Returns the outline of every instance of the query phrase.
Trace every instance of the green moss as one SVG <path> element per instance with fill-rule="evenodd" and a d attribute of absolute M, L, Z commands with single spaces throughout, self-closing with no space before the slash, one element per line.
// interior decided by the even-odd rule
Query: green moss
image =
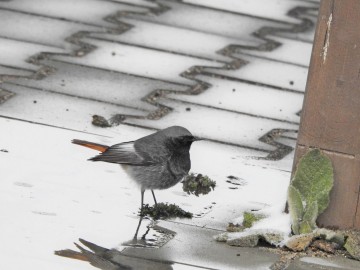
<path fill-rule="evenodd" d="M 249 212 L 244 212 L 243 217 L 244 217 L 243 222 L 243 224 L 242 224 L 245 228 L 249 228 L 253 226 L 253 224 L 262 219 L 265 218 L 265 215 L 260 214 L 256 214 Z"/>
<path fill-rule="evenodd" d="M 178 206 L 174 204 L 160 203 L 158 203 L 157 206 L 150 206 L 147 204 L 143 206 L 143 209 L 140 215 L 145 216 L 149 216 L 155 219 L 155 220 L 160 219 L 164 219 L 177 217 L 182 218 L 192 218 L 193 214 L 189 212 L 185 211 Z"/>
<path fill-rule="evenodd" d="M 92 118 L 93 118 L 92 120 L 92 124 L 99 127 L 111 127 L 111 126 L 107 120 L 102 116 L 98 115 L 93 115 Z"/>
<path fill-rule="evenodd" d="M 296 234 L 309 233 L 316 228 L 316 219 L 327 207 L 329 203 L 329 194 L 333 185 L 333 167 L 330 159 L 318 149 L 313 149 L 306 153 L 300 160 L 288 191 L 288 201 L 293 233 Z"/>
<path fill-rule="evenodd" d="M 189 194 L 193 194 L 197 196 L 200 194 L 207 195 L 212 189 L 213 191 L 216 185 L 216 182 L 212 180 L 207 176 L 200 174 L 196 174 L 192 173 L 188 175 L 187 175 L 183 181 L 183 190 Z"/>

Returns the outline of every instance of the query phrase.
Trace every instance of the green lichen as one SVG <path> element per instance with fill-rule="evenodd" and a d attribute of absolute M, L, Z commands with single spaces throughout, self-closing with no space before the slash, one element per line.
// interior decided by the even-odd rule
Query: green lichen
<path fill-rule="evenodd" d="M 311 233 L 316 227 L 316 219 L 327 207 L 329 203 L 329 194 L 333 185 L 333 167 L 330 159 L 318 149 L 308 151 L 300 160 L 288 191 L 288 202 L 293 234 L 298 234 Z"/>
<path fill-rule="evenodd" d="M 150 206 L 147 204 L 144 205 L 141 213 L 139 214 L 142 216 L 149 216 L 156 220 L 159 219 L 164 219 L 177 217 L 182 218 L 192 218 L 193 214 L 182 209 L 178 206 L 174 204 L 160 203 L 158 203 L 157 206 Z"/>
<path fill-rule="evenodd" d="M 249 228 L 253 226 L 253 224 L 262 219 L 265 218 L 265 215 L 260 214 L 256 214 L 249 212 L 244 212 L 243 217 L 244 217 L 243 222 L 243 224 L 242 224 L 245 228 Z"/>
<path fill-rule="evenodd" d="M 207 195 L 212 189 L 213 191 L 216 185 L 216 182 L 212 180 L 207 176 L 201 174 L 197 174 L 191 173 L 190 174 L 186 176 L 182 183 L 183 183 L 183 190 L 189 194 L 193 194 L 197 196 L 200 194 Z"/>

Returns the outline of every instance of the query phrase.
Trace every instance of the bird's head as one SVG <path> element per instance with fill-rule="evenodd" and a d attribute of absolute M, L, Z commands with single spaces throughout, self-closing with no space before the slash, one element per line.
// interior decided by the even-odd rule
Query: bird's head
<path fill-rule="evenodd" d="M 191 135 L 186 135 L 184 136 L 174 137 L 173 140 L 177 145 L 182 146 L 191 146 L 191 144 L 195 141 L 203 140 L 201 138 Z"/>
<path fill-rule="evenodd" d="M 200 138 L 190 135 L 184 135 L 186 136 L 182 136 L 172 137 L 170 140 L 170 148 L 176 151 L 176 152 L 184 154 L 188 154 L 191 146 L 194 141 L 202 140 Z"/>
<path fill-rule="evenodd" d="M 163 130 L 163 131 L 169 142 L 171 146 L 177 149 L 182 152 L 183 151 L 189 151 L 191 144 L 195 141 L 203 140 L 201 138 L 194 136 L 186 129 L 182 127 L 178 126 L 174 126 Z"/>

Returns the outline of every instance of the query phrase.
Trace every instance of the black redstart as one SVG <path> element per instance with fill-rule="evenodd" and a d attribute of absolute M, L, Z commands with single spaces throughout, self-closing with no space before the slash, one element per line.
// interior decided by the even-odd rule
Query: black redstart
<path fill-rule="evenodd" d="M 155 204 L 157 204 L 153 189 L 166 189 L 171 187 L 181 181 L 184 176 L 188 174 L 191 164 L 189 151 L 192 143 L 200 139 L 194 136 L 186 129 L 180 126 L 172 126 L 141 138 L 135 141 L 124 142 L 110 146 L 74 139 L 72 143 L 98 150 L 102 153 L 88 160 L 93 161 L 101 161 L 120 164 L 132 179 L 136 181 L 140 186 L 141 190 L 141 211 L 143 206 L 143 198 L 145 190 L 151 189 Z"/>

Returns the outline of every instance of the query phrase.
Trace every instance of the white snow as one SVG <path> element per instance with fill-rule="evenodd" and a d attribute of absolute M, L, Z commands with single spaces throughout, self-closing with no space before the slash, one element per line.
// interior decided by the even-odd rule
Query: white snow
<path fill-rule="evenodd" d="M 209 89 L 199 95 L 179 95 L 173 94 L 168 96 L 170 97 L 179 100 L 191 102 L 228 110 L 240 112 L 270 118 L 298 123 L 301 118 L 296 114 L 302 109 L 303 94 L 275 89 L 257 85 L 253 85 L 241 82 L 225 81 L 220 79 L 203 76 L 198 76 L 198 78 L 203 80 L 212 85 Z"/>
<path fill-rule="evenodd" d="M 5 65 L 12 67 L 34 70 L 38 69 L 38 67 L 26 62 L 30 57 L 35 55 L 41 52 L 64 53 L 65 51 L 61 49 L 56 47 L 48 46 L 20 41 L 4 38 L 0 37 L 0 64 Z"/>
<path fill-rule="evenodd" d="M 282 27 L 287 28 L 288 26 L 281 23 L 266 20 L 249 16 L 241 16 L 229 12 L 203 8 L 176 1 L 159 1 L 166 6 L 172 7 L 171 9 L 160 16 L 147 17 L 131 15 L 130 17 L 132 17 L 143 20 L 147 20 L 186 29 L 193 30 L 200 32 L 209 33 L 225 37 L 258 42 L 259 40 L 251 35 L 265 25 L 271 27 Z"/>
<path fill-rule="evenodd" d="M 51 61 L 49 64 L 55 68 L 56 72 L 41 80 L 17 80 L 17 83 L 39 89 L 48 89 L 55 92 L 96 100 L 128 107 L 138 108 L 140 110 L 155 110 L 154 106 L 142 101 L 142 99 L 156 89 L 167 89 L 179 91 L 185 91 L 189 86 L 183 85 L 173 84 L 166 82 L 134 76 L 122 73 L 110 72 L 96 68 L 87 67 L 61 62 Z"/>
<path fill-rule="evenodd" d="M 301 65 L 306 67 L 309 66 L 310 59 L 312 47 L 311 43 L 304 42 L 291 39 L 272 36 L 267 36 L 271 39 L 281 43 L 281 45 L 270 53 L 265 51 L 249 51 L 248 53 L 252 55 L 260 56 L 271 59 Z"/>
<path fill-rule="evenodd" d="M 51 125 L 56 123 L 57 126 L 92 132 L 93 131 L 91 123 L 92 115 L 95 114 L 102 115 L 108 118 L 117 113 L 133 115 L 145 115 L 146 112 L 130 108 L 108 104 L 104 105 L 104 103 L 94 100 L 83 98 L 79 98 L 61 94 L 44 91 L 40 89 L 33 89 L 20 86 L 14 86 L 10 88 L 17 95 L 3 104 L 1 105 L 0 112 L 3 115 L 31 121 L 35 121 L 41 123 Z M 90 113 L 92 110 L 93 114 Z"/>
<path fill-rule="evenodd" d="M 308 69 L 304 67 L 294 65 L 271 60 L 267 59 L 259 58 L 252 56 L 241 54 L 237 54 L 239 58 L 250 62 L 239 69 L 235 70 L 230 70 L 226 71 L 220 70 L 213 70 L 209 68 L 209 70 L 216 74 L 219 74 L 235 78 L 247 80 L 254 82 L 262 83 L 277 87 L 299 91 L 304 92 L 307 78 Z"/>
<path fill-rule="evenodd" d="M 0 133 L 0 148 L 8 150 L 8 153 L 0 152 L 1 175 L 0 204 L 1 221 L 0 226 L 0 238 L 3 243 L 0 248 L 2 256 L 0 263 L 0 269 L 19 269 L 29 267 L 41 269 L 92 269 L 89 265 L 71 260 L 65 260 L 52 254 L 55 250 L 73 247 L 72 243 L 80 237 L 111 247 L 129 238 L 131 232 L 137 223 L 136 213 L 139 205 L 139 197 L 137 192 L 129 193 L 131 186 L 127 178 L 117 166 L 107 166 L 110 164 L 93 164 L 85 160 L 95 153 L 70 143 L 71 139 L 78 137 L 100 141 L 96 136 L 87 136 L 78 132 L 69 131 L 0 118 L 0 125 L 5 132 Z"/>
<path fill-rule="evenodd" d="M 0 74 L 3 75 L 20 76 L 29 76 L 33 73 L 32 72 L 25 69 L 21 69 L 13 68 L 5 66 L 0 65 Z"/>
<path fill-rule="evenodd" d="M 41 15 L 46 14 L 46 16 L 57 18 L 63 18 L 67 20 L 71 20 L 77 22 L 81 22 L 93 25 L 110 27 L 114 27 L 114 25 L 102 19 L 110 14 L 114 14 L 118 11 L 126 11 L 143 12 L 147 10 L 146 8 L 138 7 L 110 1 L 96 0 L 64 0 L 60 1 L 54 0 L 36 0 L 28 1 L 14 0 L 7 2 L 0 2 L 0 7 L 12 9 L 18 11 Z"/>
<path fill-rule="evenodd" d="M 191 83 L 188 79 L 178 76 L 192 66 L 205 66 L 220 67 L 224 65 L 224 63 L 200 59 L 184 55 L 177 54 L 146 48 L 129 46 L 129 45 L 97 40 L 87 39 L 83 39 L 98 47 L 96 50 L 91 53 L 91 56 L 87 55 L 81 58 L 75 59 L 71 57 L 61 56 L 55 56 L 54 59 L 58 59 L 64 61 L 81 64 L 88 66 L 94 66 L 110 70 L 129 73 L 135 75 L 153 78 L 180 83 Z"/>
<path fill-rule="evenodd" d="M 212 0 L 185 0 L 184 2 L 223 10 L 233 12 L 237 12 L 251 15 L 252 16 L 257 16 L 274 20 L 281 20 L 287 22 L 295 23 L 299 23 L 298 19 L 287 16 L 287 12 L 292 9 L 298 6 L 314 6 L 312 4 L 297 0 L 293 1 L 283 0 L 244 0 L 240 1 L 224 0 L 220 1 Z M 261 6 L 263 8 L 258 8 Z"/>
<path fill-rule="evenodd" d="M 209 33 L 200 32 L 188 29 L 177 28 L 169 25 L 164 25 L 150 22 L 124 18 L 123 21 L 134 26 L 134 28 L 116 37 L 102 34 L 93 34 L 92 36 L 109 38 L 123 42 L 138 45 L 144 45 L 148 47 L 170 51 L 182 52 L 183 54 L 194 55 L 216 60 L 229 61 L 229 58 L 219 54 L 215 53 L 220 49 L 224 48 L 230 44 L 240 44 L 246 46 L 256 46 L 262 43 L 258 40 L 257 42 L 220 36 Z M 201 44 L 201 46 L 194 46 L 194 44 Z"/>
<path fill-rule="evenodd" d="M 91 26 L 73 22 L 66 22 L 62 20 L 54 18 L 41 17 L 29 14 L 19 13 L 12 11 L 4 10 L 0 10 L 0 16 L 1 20 L 0 29 L 0 36 L 22 41 L 35 42 L 45 45 L 69 49 L 70 44 L 65 41 L 66 38 L 80 31 L 103 31 L 103 29 L 99 27 Z"/>

